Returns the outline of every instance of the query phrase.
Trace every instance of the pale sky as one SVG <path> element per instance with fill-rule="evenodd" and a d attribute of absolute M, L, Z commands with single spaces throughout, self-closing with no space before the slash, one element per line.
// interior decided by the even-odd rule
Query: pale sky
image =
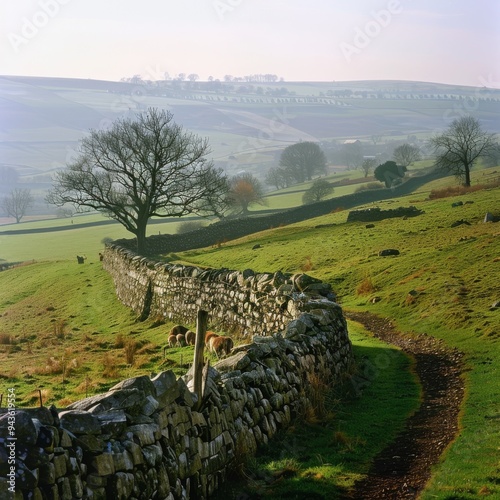
<path fill-rule="evenodd" d="M 412 80 L 500 88 L 500 0 L 75 0 L 0 0 L 0 75 L 53 76 L 114 80 L 139 74 L 145 79 L 158 80 L 167 72 L 173 77 L 180 73 L 197 73 L 202 81 L 211 76 L 222 79 L 225 75 L 242 76 L 259 73 L 271 73 L 290 81 Z"/>

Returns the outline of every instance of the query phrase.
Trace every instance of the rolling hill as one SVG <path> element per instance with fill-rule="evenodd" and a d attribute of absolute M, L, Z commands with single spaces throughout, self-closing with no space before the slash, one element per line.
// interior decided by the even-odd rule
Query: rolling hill
<path fill-rule="evenodd" d="M 175 121 L 199 135 L 209 137 L 214 160 L 231 174 L 244 169 L 262 176 L 275 161 L 285 146 L 303 140 L 321 141 L 327 148 L 334 149 L 346 139 L 357 138 L 371 144 L 376 142 L 405 141 L 409 135 L 424 138 L 448 125 L 451 119 L 469 112 L 478 117 L 490 132 L 500 132 L 500 90 L 415 82 L 400 82 L 394 81 L 311 83 L 307 82 L 246 83 L 212 82 L 117 82 L 56 78 L 2 76 L 0 82 L 0 166 L 14 168 L 22 182 L 42 189 L 50 184 L 50 173 L 64 166 L 72 157 L 80 139 L 91 128 L 105 128 L 115 119 L 152 107 L 168 109 L 173 112 Z"/>

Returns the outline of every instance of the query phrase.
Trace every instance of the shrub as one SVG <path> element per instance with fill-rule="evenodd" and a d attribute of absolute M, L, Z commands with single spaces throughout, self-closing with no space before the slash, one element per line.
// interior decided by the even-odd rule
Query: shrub
<path fill-rule="evenodd" d="M 3 345 L 8 345 L 12 343 L 11 335 L 3 333 L 0 333 L 0 344 Z"/>
<path fill-rule="evenodd" d="M 500 186 L 500 179 L 498 179 L 486 184 L 476 184 L 468 187 L 460 185 L 448 186 L 444 188 L 431 190 L 429 197 L 430 200 L 438 199 L 455 196 L 459 196 L 478 191 L 485 189 L 495 188 Z"/>
<path fill-rule="evenodd" d="M 119 375 L 118 365 L 115 358 L 110 352 L 106 352 L 103 357 L 102 363 L 103 365 L 103 376 L 107 378 L 117 378 Z"/>
<path fill-rule="evenodd" d="M 370 183 L 363 185 L 362 185 L 357 188 L 356 187 L 355 193 L 371 190 L 376 190 L 385 188 L 383 184 L 378 182 L 370 182 Z"/>
<path fill-rule="evenodd" d="M 370 276 L 363 278 L 363 280 L 358 286 L 356 290 L 357 295 L 366 295 L 372 293 L 377 289 L 372 280 Z"/>
<path fill-rule="evenodd" d="M 125 343 L 126 343 L 122 333 L 119 333 L 116 338 L 115 343 L 115 348 L 121 348 L 125 347 Z"/>
<path fill-rule="evenodd" d="M 330 389 L 328 382 L 321 377 L 314 373 L 310 373 L 308 376 L 308 395 L 311 402 L 311 407 L 312 411 L 307 414 L 306 418 L 308 422 L 313 423 L 325 420 L 328 414 L 326 407 L 326 397 Z"/>
<path fill-rule="evenodd" d="M 124 348 L 126 363 L 129 365 L 133 365 L 134 361 L 135 355 L 139 347 L 138 343 L 134 340 L 129 340 L 125 343 Z"/>
<path fill-rule="evenodd" d="M 312 257 L 309 256 L 305 257 L 304 261 L 300 267 L 301 270 L 305 272 L 311 271 L 314 267 L 313 262 L 312 264 L 311 258 Z"/>
<path fill-rule="evenodd" d="M 57 339 L 64 339 L 65 335 L 65 331 L 66 323 L 64 320 L 58 320 L 54 322 L 54 334 Z"/>
<path fill-rule="evenodd" d="M 187 221 L 180 223 L 177 230 L 177 234 L 184 234 L 189 232 L 194 231 L 203 227 L 203 223 L 200 221 Z"/>

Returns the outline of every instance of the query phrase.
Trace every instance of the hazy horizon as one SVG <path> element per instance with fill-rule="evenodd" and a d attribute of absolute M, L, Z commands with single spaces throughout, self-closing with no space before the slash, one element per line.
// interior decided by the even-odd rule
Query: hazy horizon
<path fill-rule="evenodd" d="M 274 74 L 289 82 L 410 81 L 481 87 L 500 88 L 500 1 L 484 0 L 479 6 L 467 0 L 434 2 L 422 0 L 416 5 L 408 0 L 361 0 L 354 5 L 346 1 L 332 2 L 317 0 L 306 3 L 300 0 L 188 0 L 167 5 L 159 0 L 144 0 L 139 3 L 132 0 L 110 0 L 104 4 L 94 0 L 27 0 L 8 7 L 0 18 L 0 75 L 106 80 L 115 81 L 138 74 L 145 80 L 163 80 L 167 72 L 171 79 L 183 74 L 196 73 L 202 82 L 211 77 L 223 80 L 225 75 L 240 77 L 253 74 Z"/>

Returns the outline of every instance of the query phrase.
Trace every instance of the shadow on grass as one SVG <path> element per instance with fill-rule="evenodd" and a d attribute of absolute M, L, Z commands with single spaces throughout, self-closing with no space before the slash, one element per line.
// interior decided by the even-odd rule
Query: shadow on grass
<path fill-rule="evenodd" d="M 411 360 L 399 350 L 370 337 L 356 336 L 353 347 L 357 368 L 344 383 L 333 388 L 325 394 L 324 406 L 327 411 L 326 417 L 319 421 L 314 414 L 303 415 L 296 419 L 293 426 L 275 435 L 267 446 L 260 449 L 256 457 L 241 457 L 223 487 L 214 498 L 247 500 L 260 498 L 273 499 L 337 499 L 348 498 L 349 491 L 355 482 L 366 474 L 374 457 L 393 439 L 404 426 L 406 419 L 419 404 L 419 390 L 411 370 Z"/>

